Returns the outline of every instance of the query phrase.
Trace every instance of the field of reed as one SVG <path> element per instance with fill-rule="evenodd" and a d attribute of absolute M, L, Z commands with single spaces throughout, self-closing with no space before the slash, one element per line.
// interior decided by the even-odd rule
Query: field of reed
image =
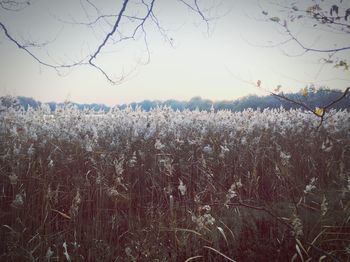
<path fill-rule="evenodd" d="M 112 110 L 106 114 L 79 110 L 68 104 L 52 112 L 46 107 L 24 110 L 13 108 L 3 108 L 0 113 L 0 261 L 350 261 L 350 113 L 346 111 L 330 111 L 319 129 L 319 119 L 311 113 L 298 110 L 247 110 L 237 113 L 226 111 L 213 112 L 188 111 L 178 112 L 164 107 L 145 112 L 138 109 Z"/>

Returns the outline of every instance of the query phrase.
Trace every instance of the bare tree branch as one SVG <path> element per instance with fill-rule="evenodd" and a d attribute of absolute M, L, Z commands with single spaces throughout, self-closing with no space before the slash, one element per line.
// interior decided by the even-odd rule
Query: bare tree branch
<path fill-rule="evenodd" d="M 312 52 L 328 54 L 328 58 L 322 59 L 323 65 L 335 63 L 335 67 L 343 67 L 347 70 L 349 66 L 346 60 L 341 58 L 337 58 L 333 59 L 336 53 L 350 50 L 350 45 L 345 45 L 341 47 L 333 48 L 314 48 L 303 43 L 291 30 L 290 24 L 302 18 L 307 18 L 316 23 L 312 26 L 324 25 L 329 26 L 334 29 L 335 25 L 337 30 L 341 30 L 343 35 L 347 36 L 350 31 L 345 30 L 350 28 L 350 24 L 347 23 L 347 19 L 350 14 L 350 9 L 344 10 L 344 16 L 339 15 L 338 10 L 339 10 L 338 6 L 333 5 L 329 17 L 326 12 L 317 4 L 312 5 L 306 10 L 301 10 L 293 3 L 283 5 L 279 2 L 271 2 L 269 3 L 282 8 L 283 11 L 279 10 L 279 14 L 276 16 L 271 15 L 259 5 L 263 15 L 268 18 L 261 20 L 265 22 L 273 22 L 279 26 L 284 30 L 280 33 L 288 35 L 286 39 L 275 44 L 262 46 L 258 45 L 260 47 L 266 47 L 270 48 L 279 47 L 291 42 L 295 43 L 302 49 L 302 53 L 296 56 L 300 56 L 308 52 Z M 320 119 L 318 127 L 322 126 L 325 119 L 325 114 L 332 106 L 346 97 L 350 88 L 348 86 L 340 97 L 321 107 L 314 109 L 302 102 L 288 97 L 282 93 L 278 93 L 265 90 L 268 93 L 273 96 L 299 106 L 305 110 L 310 112 Z M 243 81 L 244 82 L 257 86 L 261 89 L 261 82 L 259 79 L 257 85 L 251 81 Z M 286 10 L 290 12 L 282 18 L 279 15 Z M 332 10 L 336 13 L 336 17 L 332 17 Z M 283 51 L 285 55 L 290 56 L 291 55 Z M 342 18 L 345 22 L 340 22 Z M 321 68 L 317 74 L 320 74 Z M 336 10 L 333 10 L 334 6 Z"/>
<path fill-rule="evenodd" d="M 6 37 L 18 47 L 18 48 L 23 50 L 28 54 L 36 61 L 40 64 L 54 69 L 57 70 L 61 68 L 71 68 L 75 66 L 83 64 L 84 59 L 80 61 L 69 64 L 58 65 L 54 65 L 44 61 L 37 57 L 34 53 L 29 50 L 27 45 L 24 45 L 20 43 L 15 39 L 11 36 L 6 27 L 2 22 L 0 22 L 0 26 L 4 32 Z"/>
<path fill-rule="evenodd" d="M 288 39 L 270 47 L 282 46 L 291 41 L 293 41 L 304 51 L 299 55 L 302 55 L 308 52 L 327 53 L 335 53 L 350 50 L 350 45 L 345 45 L 341 47 L 335 48 L 314 48 L 303 43 L 290 28 L 290 24 L 295 23 L 301 19 L 307 19 L 311 22 L 313 22 L 311 28 L 314 30 L 322 30 L 328 27 L 332 30 L 332 34 L 336 31 L 341 34 L 345 34 L 350 33 L 350 23 L 347 22 L 347 18 L 346 14 L 342 15 L 338 14 L 336 17 L 328 15 L 326 11 L 321 9 L 321 7 L 317 4 L 313 5 L 309 7 L 305 10 L 298 7 L 293 3 L 287 4 L 283 4 L 277 1 L 278 2 L 271 2 L 269 3 L 283 9 L 280 13 L 288 13 L 282 17 L 278 16 L 269 16 L 267 11 L 266 11 L 260 6 L 263 14 L 268 17 L 263 21 L 268 22 L 273 22 L 281 26 L 288 37 Z M 340 21 L 344 19 L 344 22 Z M 305 27 L 304 23 L 302 27 Z"/>
<path fill-rule="evenodd" d="M 118 27 L 123 14 L 126 9 L 127 5 L 129 1 L 130 0 L 124 0 L 123 5 L 120 11 L 116 21 L 112 29 L 106 36 L 102 42 L 98 47 L 96 51 L 92 54 L 90 60 L 89 58 L 89 63 L 92 64 L 92 60 L 96 58 L 96 57 L 100 52 L 101 50 L 105 45 L 110 37 L 114 34 Z"/>
<path fill-rule="evenodd" d="M 277 23 L 280 25 L 284 27 L 286 31 L 286 32 L 291 38 L 293 40 L 302 48 L 307 52 L 309 51 L 323 53 L 329 53 L 333 52 L 335 53 L 341 51 L 350 50 L 350 46 L 346 46 L 338 48 L 326 49 L 320 49 L 308 47 L 304 44 L 298 39 L 293 34 L 286 25 L 285 25 L 281 23 Z"/>
<path fill-rule="evenodd" d="M 313 109 L 310 108 L 310 107 L 303 103 L 289 98 L 283 95 L 272 92 L 269 92 L 270 95 L 274 96 L 287 101 L 297 105 L 307 110 L 308 111 L 312 112 L 313 114 L 319 117 L 319 115 L 315 113 Z"/>
<path fill-rule="evenodd" d="M 318 128 L 321 127 L 324 121 L 324 118 L 327 110 L 333 106 L 335 104 L 345 98 L 348 93 L 350 89 L 350 87 L 348 87 L 344 90 L 343 94 L 336 99 L 332 101 L 328 104 L 320 107 L 321 111 L 321 113 L 318 112 L 314 110 L 304 103 L 291 99 L 283 95 L 277 94 L 273 92 L 269 92 L 270 94 L 274 96 L 282 99 L 292 103 L 298 105 L 303 108 L 310 112 L 311 112 L 316 116 L 320 118 L 320 122 L 318 126 Z"/>
<path fill-rule="evenodd" d="M 199 14 L 202 19 L 205 23 L 207 28 L 207 32 L 209 35 L 209 21 L 210 19 L 206 17 L 200 8 L 197 0 L 192 0 L 194 1 L 193 5 L 189 4 L 187 1 L 183 0 L 178 0 L 186 6 L 191 10 L 194 12 Z"/>
<path fill-rule="evenodd" d="M 98 23 L 98 22 L 102 20 L 106 21 L 106 18 L 115 18 L 119 15 L 115 14 L 103 14 L 90 21 L 86 22 L 71 21 L 60 19 L 58 19 L 60 22 L 73 25 L 82 25 L 91 26 Z M 132 21 L 133 20 L 137 20 L 141 21 L 144 19 L 139 17 L 133 16 L 124 15 L 121 17 L 124 17 Z"/>
<path fill-rule="evenodd" d="M 120 8 L 116 14 L 106 14 L 101 11 L 96 2 L 89 0 L 80 0 L 81 8 L 85 14 L 87 21 L 77 21 L 73 18 L 69 21 L 51 15 L 60 22 L 76 25 L 84 25 L 90 27 L 94 34 L 97 26 L 103 26 L 103 37 L 99 41 L 96 47 L 89 51 L 83 58 L 73 62 L 65 63 L 55 62 L 52 56 L 50 62 L 42 58 L 33 51 L 33 48 L 37 48 L 45 46 L 48 42 L 40 44 L 17 39 L 11 33 L 5 22 L 0 22 L 0 26 L 6 38 L 20 49 L 24 51 L 37 62 L 41 65 L 54 69 L 59 74 L 60 69 L 64 69 L 87 65 L 97 70 L 112 84 L 120 84 L 125 78 L 125 74 L 115 80 L 105 70 L 104 66 L 98 64 L 97 59 L 108 44 L 115 45 L 121 42 L 129 40 L 133 40 L 138 41 L 137 36 L 142 36 L 145 47 L 146 47 L 147 59 L 142 61 L 138 64 L 147 64 L 150 60 L 150 53 L 147 34 L 146 25 L 153 24 L 164 39 L 173 46 L 173 39 L 167 35 L 167 31 L 162 27 L 154 11 L 154 5 L 157 0 L 139 0 L 135 3 L 128 0 L 123 0 Z M 178 0 L 200 16 L 206 23 L 209 31 L 209 23 L 210 19 L 206 17 L 205 13 L 210 9 L 203 9 L 200 5 L 200 0 L 195 0 L 190 4 L 184 0 Z M 0 9 L 15 11 L 20 10 L 20 6 L 24 3 L 28 5 L 31 3 L 27 1 L 0 0 Z M 135 13 L 126 13 L 131 4 L 140 5 L 144 8 L 141 13 L 138 8 Z M 132 30 L 126 34 L 124 31 L 125 29 Z M 102 20 L 107 24 L 99 24 Z M 124 21 L 130 23 L 125 25 Z M 108 26 L 107 31 L 105 26 Z"/>
<path fill-rule="evenodd" d="M 258 80 L 258 84 L 252 81 L 245 80 L 241 78 L 236 76 L 229 70 L 228 70 L 232 76 L 233 76 L 238 80 L 247 84 L 257 87 L 267 93 L 279 99 L 281 99 L 287 101 L 300 107 L 310 112 L 320 119 L 320 124 L 319 122 L 318 128 L 321 127 L 324 121 L 327 110 L 329 110 L 332 106 L 340 101 L 346 97 L 350 91 L 350 87 L 347 87 L 344 91 L 342 95 L 341 95 L 336 99 L 332 101 L 326 105 L 320 107 L 321 113 L 316 110 L 312 109 L 311 107 L 304 103 L 303 102 L 292 99 L 286 96 L 282 93 L 279 94 L 275 92 L 269 91 L 267 88 L 263 89 L 260 80 Z"/>
<path fill-rule="evenodd" d="M 350 87 L 347 87 L 341 96 L 340 96 L 335 100 L 329 103 L 328 105 L 324 106 L 324 109 L 327 109 L 334 105 L 336 103 L 340 101 L 345 98 L 345 97 L 348 93 L 350 89 Z"/>

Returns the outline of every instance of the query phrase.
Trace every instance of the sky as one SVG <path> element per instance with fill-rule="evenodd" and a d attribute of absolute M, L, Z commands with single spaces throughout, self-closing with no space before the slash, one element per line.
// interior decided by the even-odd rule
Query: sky
<path fill-rule="evenodd" d="M 80 103 L 102 103 L 111 105 L 149 100 L 165 100 L 169 99 L 188 100 L 195 96 L 213 100 L 233 100 L 250 94 L 265 95 L 267 90 L 272 90 L 279 84 L 284 92 L 296 92 L 310 83 L 344 90 L 350 83 L 350 70 L 337 69 L 332 65 L 324 65 L 319 61 L 327 55 L 310 52 L 300 56 L 302 50 L 293 42 L 272 48 L 270 46 L 287 39 L 281 27 L 272 22 L 265 22 L 266 17 L 261 12 L 267 10 L 269 16 L 283 17 L 283 5 L 291 1 L 277 1 L 281 6 L 268 4 L 271 1 L 245 0 L 204 0 L 198 1 L 208 18 L 217 18 L 209 21 L 209 32 L 206 24 L 199 15 L 177 0 L 155 0 L 154 12 L 163 32 L 149 19 L 145 24 L 147 47 L 142 30 L 135 36 L 135 40 L 118 42 L 120 34 L 126 35 L 131 32 L 136 22 L 123 17 L 119 29 L 107 43 L 95 61 L 113 80 L 123 75 L 126 80 L 117 85 L 111 85 L 105 77 L 96 69 L 85 65 L 77 66 L 70 70 L 56 70 L 41 65 L 7 38 L 0 27 L 0 95 L 28 96 L 43 102 L 68 100 Z M 48 63 L 67 64 L 81 59 L 94 52 L 111 28 L 116 18 L 101 19 L 91 27 L 78 23 L 92 21 L 98 16 L 94 7 L 85 0 L 33 0 L 29 6 L 18 11 L 8 11 L 0 8 L 0 22 L 4 24 L 12 36 L 21 43 L 46 43 L 45 46 L 29 48 L 37 57 Z M 316 29 L 310 23 L 302 21 L 287 25 L 306 45 L 318 48 L 346 46 L 350 41 L 350 34 Z M 122 4 L 121 0 L 89 1 L 98 7 L 99 14 L 117 14 Z M 131 16 L 142 16 L 146 10 L 138 0 L 133 0 L 127 7 L 125 14 Z M 350 56 L 349 50 L 338 53 L 334 56 L 349 60 Z M 301 8 L 306 6 L 308 1 L 294 1 Z M 253 85 L 261 79 L 263 89 Z M 345 8 L 350 8 L 350 2 L 344 1 Z M 147 48 L 150 55 L 149 62 Z"/>

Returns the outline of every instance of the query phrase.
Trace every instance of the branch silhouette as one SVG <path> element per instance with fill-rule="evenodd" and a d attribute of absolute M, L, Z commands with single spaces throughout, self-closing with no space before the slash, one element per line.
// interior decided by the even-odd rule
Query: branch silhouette
<path fill-rule="evenodd" d="M 108 82 L 113 85 L 121 84 L 126 78 L 129 72 L 125 74 L 123 69 L 120 77 L 112 77 L 103 64 L 99 63 L 98 59 L 109 44 L 113 46 L 125 41 L 137 41 L 138 36 L 142 36 L 146 55 L 147 55 L 146 62 L 138 62 L 138 64 L 147 64 L 150 60 L 150 52 L 148 44 L 148 28 L 146 31 L 146 23 L 153 25 L 161 36 L 173 47 L 173 39 L 167 36 L 167 30 L 163 28 L 159 20 L 154 12 L 154 4 L 160 0 L 139 0 L 135 3 L 128 0 L 123 0 L 118 10 L 115 14 L 106 14 L 99 8 L 97 4 L 89 0 L 81 1 L 81 7 L 89 21 L 69 21 L 53 16 L 57 21 L 74 26 L 85 26 L 90 27 L 93 31 L 97 28 L 101 26 L 100 22 L 107 22 L 103 27 L 103 35 L 99 37 L 96 47 L 84 55 L 81 59 L 68 63 L 57 63 L 41 57 L 33 48 L 43 47 L 37 43 L 24 44 L 12 34 L 5 22 L 0 20 L 0 27 L 4 34 L 4 36 L 18 48 L 26 53 L 40 65 L 53 69 L 58 73 L 63 69 L 69 69 L 81 66 L 89 66 L 101 73 Z M 209 21 L 213 19 L 206 14 L 210 9 L 202 10 L 200 7 L 200 0 L 194 0 L 191 2 L 184 0 L 179 0 L 179 3 L 187 7 L 199 16 L 206 24 L 209 31 Z M 11 11 L 20 11 L 22 8 L 30 5 L 30 1 L 24 1 L 0 0 L 0 10 Z M 132 30 L 124 36 L 121 32 L 126 28 Z M 89 14 L 87 7 L 93 10 L 94 15 Z"/>

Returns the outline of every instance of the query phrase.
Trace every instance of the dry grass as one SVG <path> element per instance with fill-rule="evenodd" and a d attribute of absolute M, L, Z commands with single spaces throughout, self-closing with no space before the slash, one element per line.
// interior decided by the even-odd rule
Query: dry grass
<path fill-rule="evenodd" d="M 1 113 L 0 180 L 0 260 L 9 261 L 37 260 L 108 261 L 284 261 L 293 259 L 308 261 L 324 258 L 330 261 L 349 261 L 350 257 L 350 113 L 332 111 L 321 128 L 316 130 L 318 119 L 311 114 L 298 111 L 268 110 L 261 112 L 247 110 L 242 113 L 220 112 L 174 112 L 168 109 L 158 109 L 148 112 L 126 110 L 94 115 L 90 112 L 82 112 L 68 106 L 51 113 L 45 109 L 24 111 L 8 109 Z"/>

